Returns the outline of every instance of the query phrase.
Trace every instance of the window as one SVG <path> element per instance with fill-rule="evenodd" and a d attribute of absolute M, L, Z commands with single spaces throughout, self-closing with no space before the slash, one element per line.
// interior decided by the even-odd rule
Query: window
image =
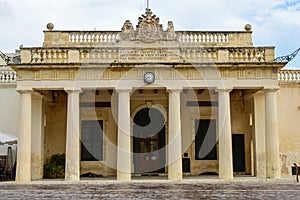
<path fill-rule="evenodd" d="M 103 159 L 103 121 L 101 120 L 92 120 L 88 121 L 82 121 L 82 129 L 81 150 L 81 160 L 84 161 L 102 161 Z"/>
<path fill-rule="evenodd" d="M 196 132 L 195 141 L 195 159 L 198 160 L 217 160 L 216 141 L 216 120 L 196 120 L 195 123 Z"/>

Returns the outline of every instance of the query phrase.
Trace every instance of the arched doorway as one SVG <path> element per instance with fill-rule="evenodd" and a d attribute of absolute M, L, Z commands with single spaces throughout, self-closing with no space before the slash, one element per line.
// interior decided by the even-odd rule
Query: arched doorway
<path fill-rule="evenodd" d="M 138 111 L 134 117 L 133 133 L 134 171 L 136 173 L 149 173 L 153 172 L 160 173 L 164 173 L 166 160 L 165 155 L 165 121 L 164 117 L 160 111 L 154 108 L 144 108 Z"/>

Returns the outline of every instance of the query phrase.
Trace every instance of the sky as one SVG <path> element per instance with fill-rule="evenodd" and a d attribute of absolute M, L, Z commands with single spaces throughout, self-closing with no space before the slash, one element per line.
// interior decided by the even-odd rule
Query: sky
<path fill-rule="evenodd" d="M 254 46 L 275 46 L 275 57 L 289 55 L 300 47 L 300 0 L 187 0 L 149 0 L 150 7 L 154 14 L 160 18 L 160 23 L 166 28 L 168 21 L 173 21 L 174 25 L 176 31 L 188 30 L 209 31 L 243 31 L 245 24 L 251 24 L 253 32 L 253 40 Z M 121 30 L 124 22 L 128 19 L 136 26 L 139 16 L 145 12 L 146 5 L 146 0 L 33 0 L 0 0 L 0 51 L 5 52 L 14 52 L 22 43 L 24 47 L 35 47 L 42 46 L 43 38 L 43 32 L 46 28 L 46 23 L 53 22 L 55 30 Z M 300 69 L 300 51 L 298 56 L 288 64 L 286 68 L 296 68 Z"/>

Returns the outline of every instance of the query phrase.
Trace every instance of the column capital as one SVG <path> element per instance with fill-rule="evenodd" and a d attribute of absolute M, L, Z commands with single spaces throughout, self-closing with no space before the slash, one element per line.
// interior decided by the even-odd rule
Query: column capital
<path fill-rule="evenodd" d="M 128 89 L 130 88 L 123 88 L 125 89 L 121 88 L 123 89 L 119 88 L 116 88 L 115 92 L 116 91 L 118 93 L 131 93 L 132 92 L 132 88 Z"/>
<path fill-rule="evenodd" d="M 41 94 L 37 92 L 33 92 L 32 94 L 32 98 L 37 99 L 43 99 L 44 95 Z"/>
<path fill-rule="evenodd" d="M 67 94 L 72 93 L 81 93 L 82 91 L 82 90 L 78 88 L 74 88 L 72 89 L 68 88 L 66 89 L 65 87 L 65 90 L 64 88 L 65 92 L 69 93 Z"/>
<path fill-rule="evenodd" d="M 218 88 L 214 90 L 219 93 L 222 92 L 226 92 L 230 93 L 233 89 L 231 88 Z"/>
<path fill-rule="evenodd" d="M 167 88 L 167 92 L 169 93 L 173 92 L 174 93 L 178 93 L 182 92 L 183 89 L 181 88 Z"/>
<path fill-rule="evenodd" d="M 31 89 L 17 89 L 16 91 L 19 93 L 33 93 L 33 90 Z"/>
<path fill-rule="evenodd" d="M 278 88 L 264 88 L 263 91 L 266 92 L 276 92 L 280 89 Z"/>
<path fill-rule="evenodd" d="M 259 90 L 256 92 L 251 95 L 254 96 L 255 96 L 264 94 L 264 90 L 262 89 L 260 90 Z"/>

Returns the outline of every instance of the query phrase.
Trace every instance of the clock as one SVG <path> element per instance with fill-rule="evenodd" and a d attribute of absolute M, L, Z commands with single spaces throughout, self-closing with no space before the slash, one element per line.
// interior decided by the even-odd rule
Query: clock
<path fill-rule="evenodd" d="M 153 72 L 146 72 L 144 75 L 144 82 L 148 84 L 150 84 L 154 82 L 155 80 L 155 76 Z"/>

